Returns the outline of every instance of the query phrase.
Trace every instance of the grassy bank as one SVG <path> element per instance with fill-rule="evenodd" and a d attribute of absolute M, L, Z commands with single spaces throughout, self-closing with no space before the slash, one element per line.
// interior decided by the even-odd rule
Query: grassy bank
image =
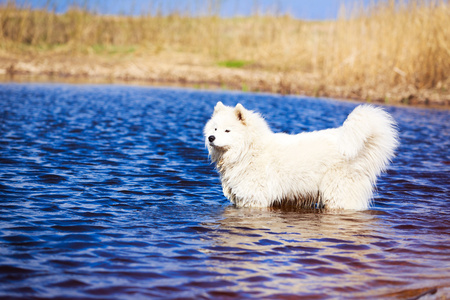
<path fill-rule="evenodd" d="M 273 14 L 224 19 L 212 13 L 201 16 L 192 16 L 178 12 L 165 16 L 155 13 L 137 17 L 125 16 L 101 16 L 79 7 L 74 7 L 62 15 L 47 9 L 35 10 L 19 6 L 12 0 L 0 6 L 0 66 L 4 73 L 39 73 L 57 76 L 83 76 L 161 81 L 207 83 L 249 90 L 259 90 L 284 93 L 301 93 L 317 96 L 331 96 L 392 103 L 450 105 L 450 5 L 445 1 L 410 1 L 406 4 L 393 1 L 384 1 L 365 9 L 345 9 L 338 21 L 308 22 Z"/>

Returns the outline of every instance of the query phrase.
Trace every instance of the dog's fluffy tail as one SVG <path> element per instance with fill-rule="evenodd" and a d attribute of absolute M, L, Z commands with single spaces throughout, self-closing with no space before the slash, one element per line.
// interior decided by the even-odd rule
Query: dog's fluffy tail
<path fill-rule="evenodd" d="M 362 105 L 355 108 L 339 130 L 339 135 L 338 146 L 344 158 L 344 163 L 346 171 L 342 174 L 340 173 L 341 178 L 334 180 L 335 185 L 330 186 L 331 195 L 340 194 L 340 196 L 330 203 L 330 207 L 341 208 L 367 209 L 370 205 L 372 198 L 372 191 L 378 175 L 385 170 L 387 166 L 394 156 L 395 151 L 398 146 L 398 132 L 395 120 L 386 112 L 381 108 L 369 105 Z M 333 174 L 334 177 L 339 174 Z"/>
<path fill-rule="evenodd" d="M 374 180 L 387 166 L 394 156 L 395 151 L 398 145 L 398 136 L 397 125 L 394 119 L 386 112 L 381 108 L 368 105 L 362 105 L 355 108 L 344 123 L 341 129 L 341 137 L 339 144 L 343 155 L 351 162 L 364 168 L 368 174 L 372 175 Z"/>

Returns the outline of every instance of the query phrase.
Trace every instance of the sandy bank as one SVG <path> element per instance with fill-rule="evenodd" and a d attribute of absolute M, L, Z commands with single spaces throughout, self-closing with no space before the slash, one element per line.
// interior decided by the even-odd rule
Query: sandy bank
<path fill-rule="evenodd" d="M 255 65 L 250 65 L 243 68 L 230 68 L 218 66 L 213 63 L 187 56 L 156 57 L 107 57 L 87 55 L 68 56 L 64 54 L 23 56 L 6 53 L 0 53 L 0 76 L 11 80 L 20 75 L 40 76 L 55 81 L 69 79 L 81 79 L 85 82 L 110 82 L 123 81 L 128 82 L 137 81 L 143 84 L 154 85 L 170 85 L 191 86 L 201 88 L 219 88 L 224 89 L 285 94 L 297 94 L 318 97 L 328 97 L 394 105 L 401 104 L 415 106 L 437 107 L 448 109 L 450 105 L 450 92 L 448 88 L 424 89 L 418 89 L 412 86 L 399 86 L 387 91 L 383 88 L 337 86 L 325 83 L 313 75 L 299 72 L 273 72 L 262 69 Z"/>

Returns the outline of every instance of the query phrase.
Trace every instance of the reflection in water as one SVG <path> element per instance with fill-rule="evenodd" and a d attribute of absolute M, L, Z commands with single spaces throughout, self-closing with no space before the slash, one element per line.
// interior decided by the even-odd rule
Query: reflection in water
<path fill-rule="evenodd" d="M 294 294 L 307 293 L 312 290 L 320 290 L 324 295 L 336 289 L 360 288 L 360 281 L 364 282 L 374 274 L 367 257 L 378 251 L 368 246 L 377 240 L 370 228 L 377 224 L 376 215 L 358 212 L 332 213 L 310 213 L 288 212 L 266 209 L 237 209 L 230 207 L 224 213 L 224 219 L 220 221 L 220 230 L 216 233 L 214 246 L 209 250 L 212 255 L 219 255 L 212 269 L 223 274 L 226 279 L 239 283 L 234 290 L 254 290 L 259 288 L 273 292 L 282 287 Z M 365 273 L 363 269 L 370 269 L 369 274 Z M 330 274 L 340 277 L 338 281 Z M 358 270 L 357 275 L 353 270 Z"/>
<path fill-rule="evenodd" d="M 238 295 L 243 292 L 250 294 L 270 296 L 281 290 L 290 292 L 287 294 L 320 297 L 349 294 L 355 297 L 387 297 L 395 286 L 426 286 L 423 270 L 428 267 L 422 264 L 420 255 L 416 256 L 411 255 L 406 259 L 395 254 L 409 250 L 403 241 L 391 241 L 388 236 L 394 233 L 385 225 L 380 217 L 383 213 L 377 211 L 355 212 L 342 211 L 338 212 L 321 212 L 307 211 L 291 212 L 269 209 L 228 207 L 224 212 L 222 221 L 208 226 L 217 226 L 213 234 L 214 244 L 204 251 L 214 260 L 209 269 L 222 275 L 222 279 L 235 284 L 228 289 Z M 449 268 L 441 266 L 429 279 L 444 279 L 448 274 Z M 443 286 L 448 285 L 448 278 L 440 281 Z M 414 277 L 421 278 L 421 282 L 415 282 Z M 418 292 L 413 287 L 411 296 Z M 403 295 L 407 295 L 409 291 L 403 291 Z M 390 296 L 402 296 L 399 293 Z M 437 260 L 436 267 L 440 264 Z"/>

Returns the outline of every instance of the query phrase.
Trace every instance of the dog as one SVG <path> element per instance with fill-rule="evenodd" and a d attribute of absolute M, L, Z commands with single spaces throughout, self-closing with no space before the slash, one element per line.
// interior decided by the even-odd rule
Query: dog
<path fill-rule="evenodd" d="M 217 102 L 211 118 L 204 127 L 205 142 L 211 160 L 215 165 L 220 175 L 224 195 L 238 207 L 275 207 L 366 210 L 370 207 L 377 178 L 387 167 L 393 158 L 399 144 L 397 125 L 393 118 L 381 108 L 370 105 L 358 105 L 347 118 L 341 127 L 292 135 L 284 133 L 273 133 L 260 113 L 245 109 L 240 103 L 233 107 L 225 106 L 222 102 Z"/>

